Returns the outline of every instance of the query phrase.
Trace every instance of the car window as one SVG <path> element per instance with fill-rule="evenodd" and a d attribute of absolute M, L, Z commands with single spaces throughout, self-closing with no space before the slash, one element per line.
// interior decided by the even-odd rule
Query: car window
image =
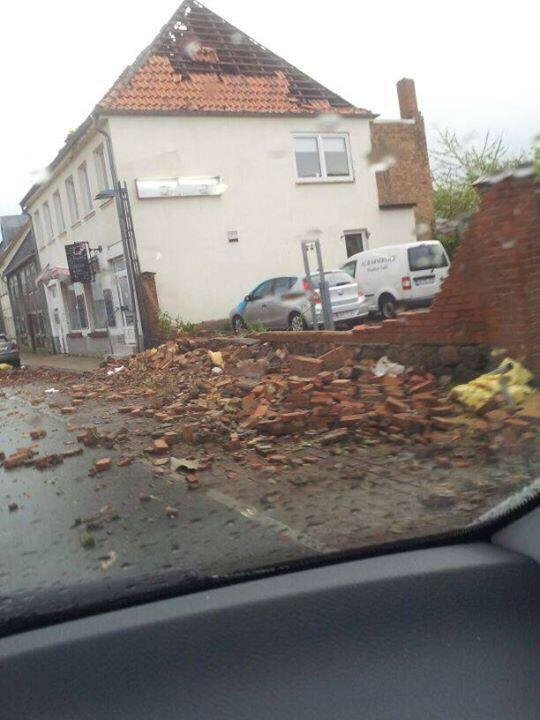
<path fill-rule="evenodd" d="M 350 284 L 352 281 L 351 275 L 347 272 L 342 270 L 338 271 L 325 272 L 324 275 L 326 281 L 329 285 L 331 287 Z M 316 288 L 320 287 L 320 274 L 313 274 L 311 277 L 311 283 Z"/>
<path fill-rule="evenodd" d="M 273 280 L 267 280 L 259 285 L 251 294 L 252 300 L 257 300 L 272 294 L 272 288 Z"/>
<path fill-rule="evenodd" d="M 448 260 L 441 245 L 424 245 L 422 244 L 417 247 L 408 249 L 408 258 L 410 271 L 414 271 L 447 267 L 448 265 Z"/>
<path fill-rule="evenodd" d="M 357 261 L 356 260 L 346 263 L 342 268 L 342 270 L 347 273 L 353 278 L 355 278 Z"/>
<path fill-rule="evenodd" d="M 275 279 L 273 289 L 273 294 L 277 296 L 282 294 L 290 290 L 296 281 L 296 277 L 280 277 Z"/>

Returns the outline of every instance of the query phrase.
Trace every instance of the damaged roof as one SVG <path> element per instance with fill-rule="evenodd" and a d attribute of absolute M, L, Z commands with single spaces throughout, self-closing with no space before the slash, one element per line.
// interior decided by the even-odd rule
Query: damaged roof
<path fill-rule="evenodd" d="M 126 69 L 98 105 L 97 109 L 119 112 L 167 112 L 285 114 L 313 114 L 328 112 L 365 117 L 374 116 L 368 110 L 357 108 L 263 46 L 195 0 L 185 0 L 152 42 L 133 64 Z"/>
<path fill-rule="evenodd" d="M 98 117 L 114 114 L 221 114 L 286 116 L 332 113 L 368 119 L 376 117 L 371 111 L 357 107 L 326 88 L 195 0 L 185 0 L 150 44 L 120 76 L 81 125 L 67 136 L 65 143 L 49 166 L 48 171 L 54 170 L 92 126 Z M 36 182 L 21 200 L 21 206 L 25 208 L 29 200 L 44 184 Z"/>

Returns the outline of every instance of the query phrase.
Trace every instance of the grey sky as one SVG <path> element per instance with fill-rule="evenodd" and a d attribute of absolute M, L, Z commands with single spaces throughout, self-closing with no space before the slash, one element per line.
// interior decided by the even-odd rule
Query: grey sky
<path fill-rule="evenodd" d="M 403 75 L 415 78 L 420 105 L 426 121 L 431 142 L 438 127 L 451 127 L 461 135 L 503 132 L 506 143 L 513 149 L 529 148 L 533 137 L 540 131 L 540 80 L 537 45 L 540 10 L 537 1 L 456 0 L 450 5 L 421 0 L 370 2 L 335 0 L 331 3 L 312 0 L 274 0 L 270 4 L 251 0 L 207 0 L 206 5 L 244 31 L 350 101 L 387 117 L 398 115 L 394 83 Z M 0 164 L 0 214 L 19 211 L 18 203 L 35 178 L 34 173 L 50 163 L 69 130 L 77 127 L 115 79 L 153 37 L 179 4 L 179 0 L 92 0 L 91 4 L 77 0 L 21 0 L 15 3 L 2 3 L 0 57 L 2 98 Z"/>

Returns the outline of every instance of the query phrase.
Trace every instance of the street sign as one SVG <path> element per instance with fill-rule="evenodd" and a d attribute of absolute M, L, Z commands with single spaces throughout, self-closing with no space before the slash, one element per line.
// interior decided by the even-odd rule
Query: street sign
<path fill-rule="evenodd" d="M 88 243 L 80 242 L 71 244 L 65 246 L 66 256 L 71 280 L 73 283 L 78 282 L 84 283 L 91 282 L 93 277 L 87 245 Z"/>

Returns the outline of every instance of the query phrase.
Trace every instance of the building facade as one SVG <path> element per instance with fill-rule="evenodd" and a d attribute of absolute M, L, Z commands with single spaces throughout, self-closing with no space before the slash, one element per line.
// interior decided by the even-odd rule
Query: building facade
<path fill-rule="evenodd" d="M 160 308 L 188 322 L 226 318 L 230 309 L 264 277 L 302 272 L 301 241 L 319 239 L 326 267 L 334 269 L 360 250 L 414 239 L 416 220 L 411 202 L 381 209 L 376 175 L 371 166 L 373 112 L 351 105 L 263 47 L 194 0 L 185 1 L 151 44 L 121 76 L 89 117 L 68 140 L 49 168 L 48 181 L 31 189 L 21 204 L 31 215 L 43 272 L 39 279 L 44 285 L 56 348 L 62 352 L 123 354 L 133 350 L 135 317 L 116 204 L 104 190 L 110 190 L 116 176 L 127 184 L 141 270 L 154 274 Z M 93 282 L 72 284 L 66 261 L 66 245 L 86 243 L 93 256 Z"/>
<path fill-rule="evenodd" d="M 0 216 L 0 334 L 4 334 L 10 338 L 15 338 L 15 329 L 7 284 L 7 282 L 3 275 L 4 270 L 12 255 L 15 248 L 15 242 L 21 234 L 25 225 L 29 227 L 29 220 L 24 214 Z"/>
<path fill-rule="evenodd" d="M 43 286 L 36 282 L 40 270 L 38 254 L 32 230 L 28 228 L 3 273 L 7 284 L 15 335 L 20 349 L 33 352 L 52 352 L 54 349 Z"/>

